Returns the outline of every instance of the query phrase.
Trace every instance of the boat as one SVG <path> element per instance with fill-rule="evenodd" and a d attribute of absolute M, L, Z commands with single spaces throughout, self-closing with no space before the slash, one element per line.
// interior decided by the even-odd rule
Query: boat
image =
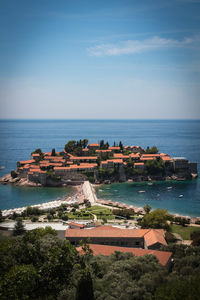
<path fill-rule="evenodd" d="M 172 189 L 172 186 L 170 186 L 166 188 L 169 190 Z"/>
<path fill-rule="evenodd" d="M 180 194 L 182 195 L 179 195 L 179 198 L 181 198 L 185 195 Z"/>
<path fill-rule="evenodd" d="M 146 183 L 150 186 L 152 186 L 154 184 L 152 183 Z"/>
<path fill-rule="evenodd" d="M 0 166 L 0 170 L 5 169 L 5 166 Z"/>
<path fill-rule="evenodd" d="M 141 191 L 138 191 L 138 193 L 145 193 L 147 191 L 143 190 L 139 190 Z"/>

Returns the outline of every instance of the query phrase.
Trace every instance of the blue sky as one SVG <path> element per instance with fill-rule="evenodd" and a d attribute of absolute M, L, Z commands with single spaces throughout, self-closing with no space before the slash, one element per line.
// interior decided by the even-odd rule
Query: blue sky
<path fill-rule="evenodd" d="M 85 1 L 53 0 L 17 0 L 0 0 L 0 118 L 53 118 L 57 119 L 80 118 L 108 118 L 113 119 L 168 118 L 199 118 L 200 112 L 200 0 L 130 0 Z"/>

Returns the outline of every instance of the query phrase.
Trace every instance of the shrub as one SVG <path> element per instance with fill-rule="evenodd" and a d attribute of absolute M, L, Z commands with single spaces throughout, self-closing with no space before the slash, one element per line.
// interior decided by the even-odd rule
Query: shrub
<path fill-rule="evenodd" d="M 12 179 L 17 178 L 18 174 L 13 170 L 11 170 L 11 177 L 14 178 Z"/>

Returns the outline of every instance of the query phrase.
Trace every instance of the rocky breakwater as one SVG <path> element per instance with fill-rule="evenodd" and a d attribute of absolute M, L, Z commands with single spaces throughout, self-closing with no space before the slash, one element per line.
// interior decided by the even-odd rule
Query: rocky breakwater
<path fill-rule="evenodd" d="M 37 183 L 29 181 L 27 178 L 16 177 L 14 178 L 9 174 L 8 174 L 4 175 L 4 176 L 0 178 L 0 183 L 3 184 L 12 184 L 16 186 L 33 186 L 31 187 L 39 186 L 43 186 L 39 183 Z"/>

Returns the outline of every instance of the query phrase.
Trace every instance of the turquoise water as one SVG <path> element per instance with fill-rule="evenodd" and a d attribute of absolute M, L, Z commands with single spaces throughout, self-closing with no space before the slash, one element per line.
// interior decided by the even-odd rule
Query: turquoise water
<path fill-rule="evenodd" d="M 160 151 L 170 154 L 172 156 L 184 156 L 200 165 L 200 121 L 192 120 L 103 120 L 29 120 L 31 121 L 21 120 L 17 121 L 11 120 L 8 121 L 0 120 L 0 166 L 5 166 L 5 169 L 0 170 L 0 176 L 9 173 L 11 169 L 16 169 L 16 161 L 30 159 L 30 154 L 35 148 L 40 148 L 44 151 L 49 151 L 54 147 L 58 151 L 62 150 L 64 146 L 69 139 L 79 139 L 88 138 L 90 142 L 96 142 L 102 139 L 107 140 L 111 143 L 121 140 L 124 144 L 135 145 L 140 145 L 144 147 L 156 145 Z M 165 183 L 157 184 L 153 186 L 147 186 L 146 193 L 141 194 L 137 192 L 137 186 L 131 183 L 119 185 L 116 189 L 120 189 L 118 193 L 112 187 L 108 198 L 119 200 L 119 194 L 121 201 L 141 206 L 147 202 L 154 208 L 159 207 L 166 208 L 173 212 L 181 213 L 185 215 L 196 215 L 200 216 L 200 183 L 199 179 L 194 181 L 181 183 L 176 183 L 173 189 L 169 192 L 165 191 Z M 0 185 L 0 209 L 16 207 L 50 201 L 69 193 L 71 191 L 60 188 L 20 188 L 3 185 Z M 184 198 L 177 198 L 178 194 L 184 194 Z M 157 198 L 155 194 L 163 195 Z"/>
<path fill-rule="evenodd" d="M 137 206 L 140 207 L 144 207 L 145 204 L 149 204 L 153 209 L 159 208 L 163 208 L 167 209 L 171 213 L 178 213 L 183 215 L 196 216 L 200 216 L 200 207 L 199 194 L 200 182 L 196 180 L 181 182 L 174 181 L 162 182 L 161 181 L 153 183 L 153 185 L 148 185 L 148 183 L 134 183 L 130 182 L 126 183 L 117 183 L 109 185 L 102 185 L 96 189 L 97 194 L 98 198 L 103 199 L 108 199 Z M 182 198 L 178 196 L 183 195 Z"/>
<path fill-rule="evenodd" d="M 38 204 L 55 200 L 59 198 L 63 198 L 68 195 L 72 194 L 73 190 L 71 187 L 54 187 L 56 188 L 48 187 L 20 187 L 9 185 L 1 187 L 0 186 L 1 200 L 1 209 L 5 209 L 17 207 L 21 207 L 36 204 Z"/>

